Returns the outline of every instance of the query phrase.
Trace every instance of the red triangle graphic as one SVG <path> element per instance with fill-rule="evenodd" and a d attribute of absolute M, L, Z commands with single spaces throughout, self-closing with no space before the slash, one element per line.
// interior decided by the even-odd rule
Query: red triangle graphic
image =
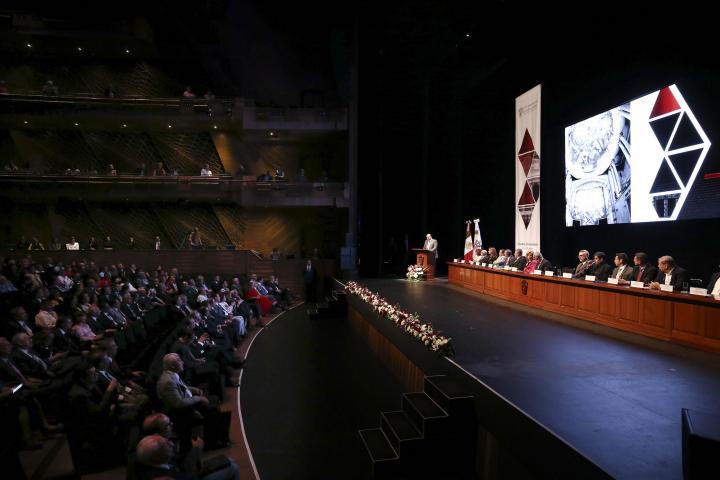
<path fill-rule="evenodd" d="M 518 200 L 518 205 L 530 205 L 535 204 L 535 200 L 532 194 L 532 192 L 527 182 L 526 183 L 524 189 L 519 201 Z"/>
<path fill-rule="evenodd" d="M 528 152 L 535 150 L 533 142 L 531 136 L 526 128 L 523 139 L 518 155 L 521 155 Z"/>
<path fill-rule="evenodd" d="M 650 116 L 650 120 L 658 116 L 682 109 L 672 93 L 669 87 L 664 87 L 659 93 Z"/>
<path fill-rule="evenodd" d="M 519 156 L 519 160 L 522 166 L 526 176 L 527 176 L 530 168 L 531 167 L 534 156 L 534 152 L 528 152 L 530 153 L 526 153 Z"/>

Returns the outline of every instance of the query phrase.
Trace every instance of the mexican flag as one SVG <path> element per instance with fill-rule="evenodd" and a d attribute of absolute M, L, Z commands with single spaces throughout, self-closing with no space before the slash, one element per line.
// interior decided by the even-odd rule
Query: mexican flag
<path fill-rule="evenodd" d="M 466 237 L 464 249 L 464 260 L 468 262 L 472 262 L 473 258 L 473 242 L 471 234 L 470 225 L 470 220 L 466 224 Z"/>

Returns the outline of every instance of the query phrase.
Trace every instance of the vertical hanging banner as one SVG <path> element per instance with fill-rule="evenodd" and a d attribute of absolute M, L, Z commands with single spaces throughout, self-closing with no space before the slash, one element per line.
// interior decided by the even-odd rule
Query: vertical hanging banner
<path fill-rule="evenodd" d="M 540 167 L 541 103 L 541 84 L 537 86 L 516 98 L 516 177 L 515 214 L 516 218 L 515 237 L 515 246 L 524 250 L 540 250 Z"/>

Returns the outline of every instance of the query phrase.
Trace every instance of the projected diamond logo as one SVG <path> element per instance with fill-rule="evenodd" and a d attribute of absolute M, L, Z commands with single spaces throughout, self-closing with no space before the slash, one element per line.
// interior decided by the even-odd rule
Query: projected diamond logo
<path fill-rule="evenodd" d="M 705 159 L 711 143 L 676 86 L 672 85 L 659 91 L 649 118 L 649 124 L 656 138 L 663 150 L 663 158 L 657 171 L 649 193 L 655 210 L 660 220 L 676 220 Z"/>
<path fill-rule="evenodd" d="M 526 128 L 521 146 L 518 155 L 518 159 L 522 167 L 525 174 L 525 184 L 519 199 L 517 203 L 517 207 L 526 228 L 529 226 L 536 203 L 539 199 L 540 189 L 540 158 L 535 149 L 533 141 L 527 129 Z"/>

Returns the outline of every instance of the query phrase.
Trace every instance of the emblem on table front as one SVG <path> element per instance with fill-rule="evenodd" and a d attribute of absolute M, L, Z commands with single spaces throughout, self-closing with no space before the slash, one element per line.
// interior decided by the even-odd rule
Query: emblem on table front
<path fill-rule="evenodd" d="M 528 289 L 528 282 L 525 280 L 524 279 L 521 283 L 521 291 L 523 295 L 527 295 Z"/>

